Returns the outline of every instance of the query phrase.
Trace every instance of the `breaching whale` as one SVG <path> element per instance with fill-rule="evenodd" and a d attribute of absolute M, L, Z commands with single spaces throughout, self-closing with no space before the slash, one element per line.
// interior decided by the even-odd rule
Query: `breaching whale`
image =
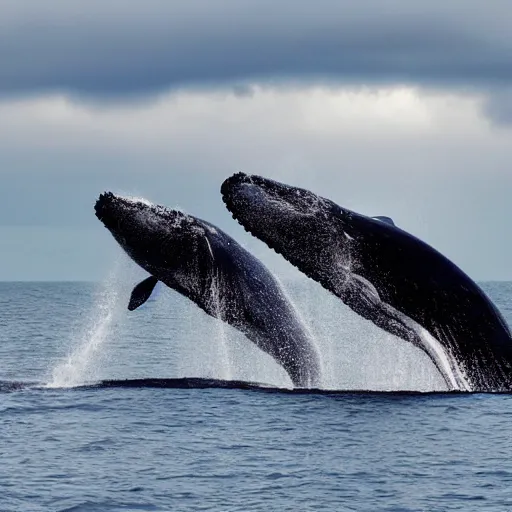
<path fill-rule="evenodd" d="M 318 387 L 320 376 L 320 360 L 313 341 L 279 283 L 261 262 L 238 244 L 235 240 L 210 223 L 183 212 L 152 204 L 147 201 L 128 199 L 109 192 L 100 195 L 95 206 L 96 215 L 109 230 L 128 256 L 151 275 L 134 287 L 128 308 L 133 311 L 149 298 L 158 280 L 187 297 L 209 315 L 222 320 L 240 331 L 259 348 L 274 358 L 287 372 L 296 387 Z"/>
<path fill-rule="evenodd" d="M 414 344 L 429 356 L 443 376 L 449 389 L 473 391 L 506 391 L 512 389 L 512 340 L 510 331 L 501 314 L 482 290 L 459 268 L 439 252 L 414 236 L 399 228 L 387 217 L 372 218 L 353 212 L 307 190 L 290 186 L 265 178 L 237 173 L 222 183 L 221 192 L 227 208 L 246 230 L 263 241 L 309 277 L 319 282 L 357 313 L 388 332 Z"/>

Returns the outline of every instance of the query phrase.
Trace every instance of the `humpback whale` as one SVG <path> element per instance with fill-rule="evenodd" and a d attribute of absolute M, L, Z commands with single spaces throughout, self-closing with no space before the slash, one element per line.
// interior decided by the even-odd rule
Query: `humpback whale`
<path fill-rule="evenodd" d="M 240 331 L 259 348 L 274 358 L 287 372 L 296 387 L 318 387 L 320 376 L 320 360 L 313 341 L 278 282 L 265 266 L 232 238 L 212 224 L 188 214 L 144 201 L 125 198 L 109 192 L 100 195 L 95 206 L 96 215 L 131 259 L 151 275 L 133 288 L 128 309 L 134 310 L 146 301 L 159 281 L 188 298 L 209 315 L 227 323 Z"/>
<path fill-rule="evenodd" d="M 225 204 L 236 220 L 250 233 L 263 241 L 301 271 L 338 297 L 355 312 L 388 332 L 413 344 L 427 354 L 445 379 L 448 389 L 466 391 L 506 391 L 512 389 L 512 340 L 510 330 L 499 311 L 477 284 L 445 256 L 416 237 L 397 227 L 389 217 L 373 218 L 359 214 L 311 192 L 258 176 L 237 173 L 224 181 L 221 191 Z"/>

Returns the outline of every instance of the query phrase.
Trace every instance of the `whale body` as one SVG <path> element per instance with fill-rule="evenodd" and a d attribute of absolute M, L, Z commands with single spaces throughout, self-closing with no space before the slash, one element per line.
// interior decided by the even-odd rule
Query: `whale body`
<path fill-rule="evenodd" d="M 235 219 L 250 233 L 260 239 L 304 273 L 338 297 L 354 311 L 386 331 L 414 344 L 428 355 L 443 376 L 449 390 L 478 391 L 507 391 L 512 389 L 512 338 L 509 328 L 498 309 L 476 283 L 445 256 L 416 237 L 399 228 L 387 217 L 373 218 L 356 213 L 310 191 L 281 183 L 259 176 L 237 173 L 223 182 L 221 189 L 223 200 Z"/>
<path fill-rule="evenodd" d="M 318 387 L 320 379 L 320 359 L 311 336 L 276 279 L 263 264 L 228 235 L 212 224 L 191 215 L 141 200 L 136 200 L 115 195 L 110 193 L 101 194 L 95 205 L 96 214 L 130 258 L 151 275 L 137 285 L 132 292 L 128 308 L 133 310 L 145 303 L 159 281 L 188 298 L 209 315 L 225 322 L 240 331 L 259 348 L 274 358 L 286 371 L 296 387 Z"/>

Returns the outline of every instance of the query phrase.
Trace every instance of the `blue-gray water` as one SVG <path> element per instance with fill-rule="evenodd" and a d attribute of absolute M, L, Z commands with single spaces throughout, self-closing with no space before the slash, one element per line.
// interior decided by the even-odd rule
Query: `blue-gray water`
<path fill-rule="evenodd" d="M 389 511 L 512 511 L 512 396 L 505 395 L 296 394 L 287 392 L 220 388 L 188 389 L 139 387 L 119 388 L 71 387 L 106 379 L 197 377 L 245 380 L 289 388 L 290 384 L 282 370 L 239 335 L 209 318 L 186 300 L 162 288 L 146 306 L 132 313 L 125 310 L 131 287 L 138 276 L 127 275 L 122 267 L 103 285 L 72 283 L 0 283 L 0 382 L 37 382 L 38 386 L 0 392 L 0 511 L 216 510 L 221 511 L 299 511 L 322 510 Z M 442 390 L 444 385 L 424 355 L 359 319 L 311 281 L 289 286 L 290 294 L 316 338 L 324 360 L 325 387 L 332 389 L 416 390 Z M 488 283 L 483 286 L 511 323 L 512 283 Z"/>

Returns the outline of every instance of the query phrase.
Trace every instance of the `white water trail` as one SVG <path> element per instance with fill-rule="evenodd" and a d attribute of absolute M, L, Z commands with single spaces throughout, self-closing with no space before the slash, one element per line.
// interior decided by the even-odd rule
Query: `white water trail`
<path fill-rule="evenodd" d="M 326 290 L 319 284 L 309 279 L 300 277 L 289 284 L 288 289 L 313 333 L 322 357 L 323 373 L 322 388 L 335 390 L 346 389 L 389 391 L 400 390 L 423 391 L 446 391 L 446 385 L 439 372 L 426 354 L 415 346 L 385 332 L 370 321 L 357 315 L 337 297 Z"/>
<path fill-rule="evenodd" d="M 232 380 L 233 376 L 232 371 L 232 366 L 230 356 L 228 337 L 225 324 L 223 320 L 221 320 L 222 316 L 222 311 L 223 305 L 220 300 L 219 279 L 217 275 L 212 279 L 211 292 L 218 321 L 216 322 L 218 327 L 218 338 L 221 363 L 220 373 L 219 378 L 226 380 Z"/>
<path fill-rule="evenodd" d="M 306 319 L 305 316 L 297 305 L 296 299 L 290 294 L 288 289 L 278 276 L 278 275 L 272 272 L 274 278 L 278 284 L 284 297 L 290 304 L 293 312 L 306 335 L 312 343 L 312 347 L 316 354 L 318 359 L 319 369 L 319 381 L 312 387 L 324 388 L 325 384 L 325 370 L 323 360 L 323 355 L 317 337 L 313 331 L 310 324 Z"/>
<path fill-rule="evenodd" d="M 122 265 L 120 260 L 118 261 L 106 280 L 101 284 L 89 316 L 86 321 L 78 338 L 78 343 L 74 344 L 74 348 L 68 355 L 65 360 L 56 365 L 51 372 L 51 377 L 47 387 L 57 388 L 66 387 L 73 387 L 87 383 L 97 381 L 101 365 L 105 357 L 105 345 L 111 333 L 113 324 L 121 310 L 118 299 L 120 290 L 117 284 Z"/>

